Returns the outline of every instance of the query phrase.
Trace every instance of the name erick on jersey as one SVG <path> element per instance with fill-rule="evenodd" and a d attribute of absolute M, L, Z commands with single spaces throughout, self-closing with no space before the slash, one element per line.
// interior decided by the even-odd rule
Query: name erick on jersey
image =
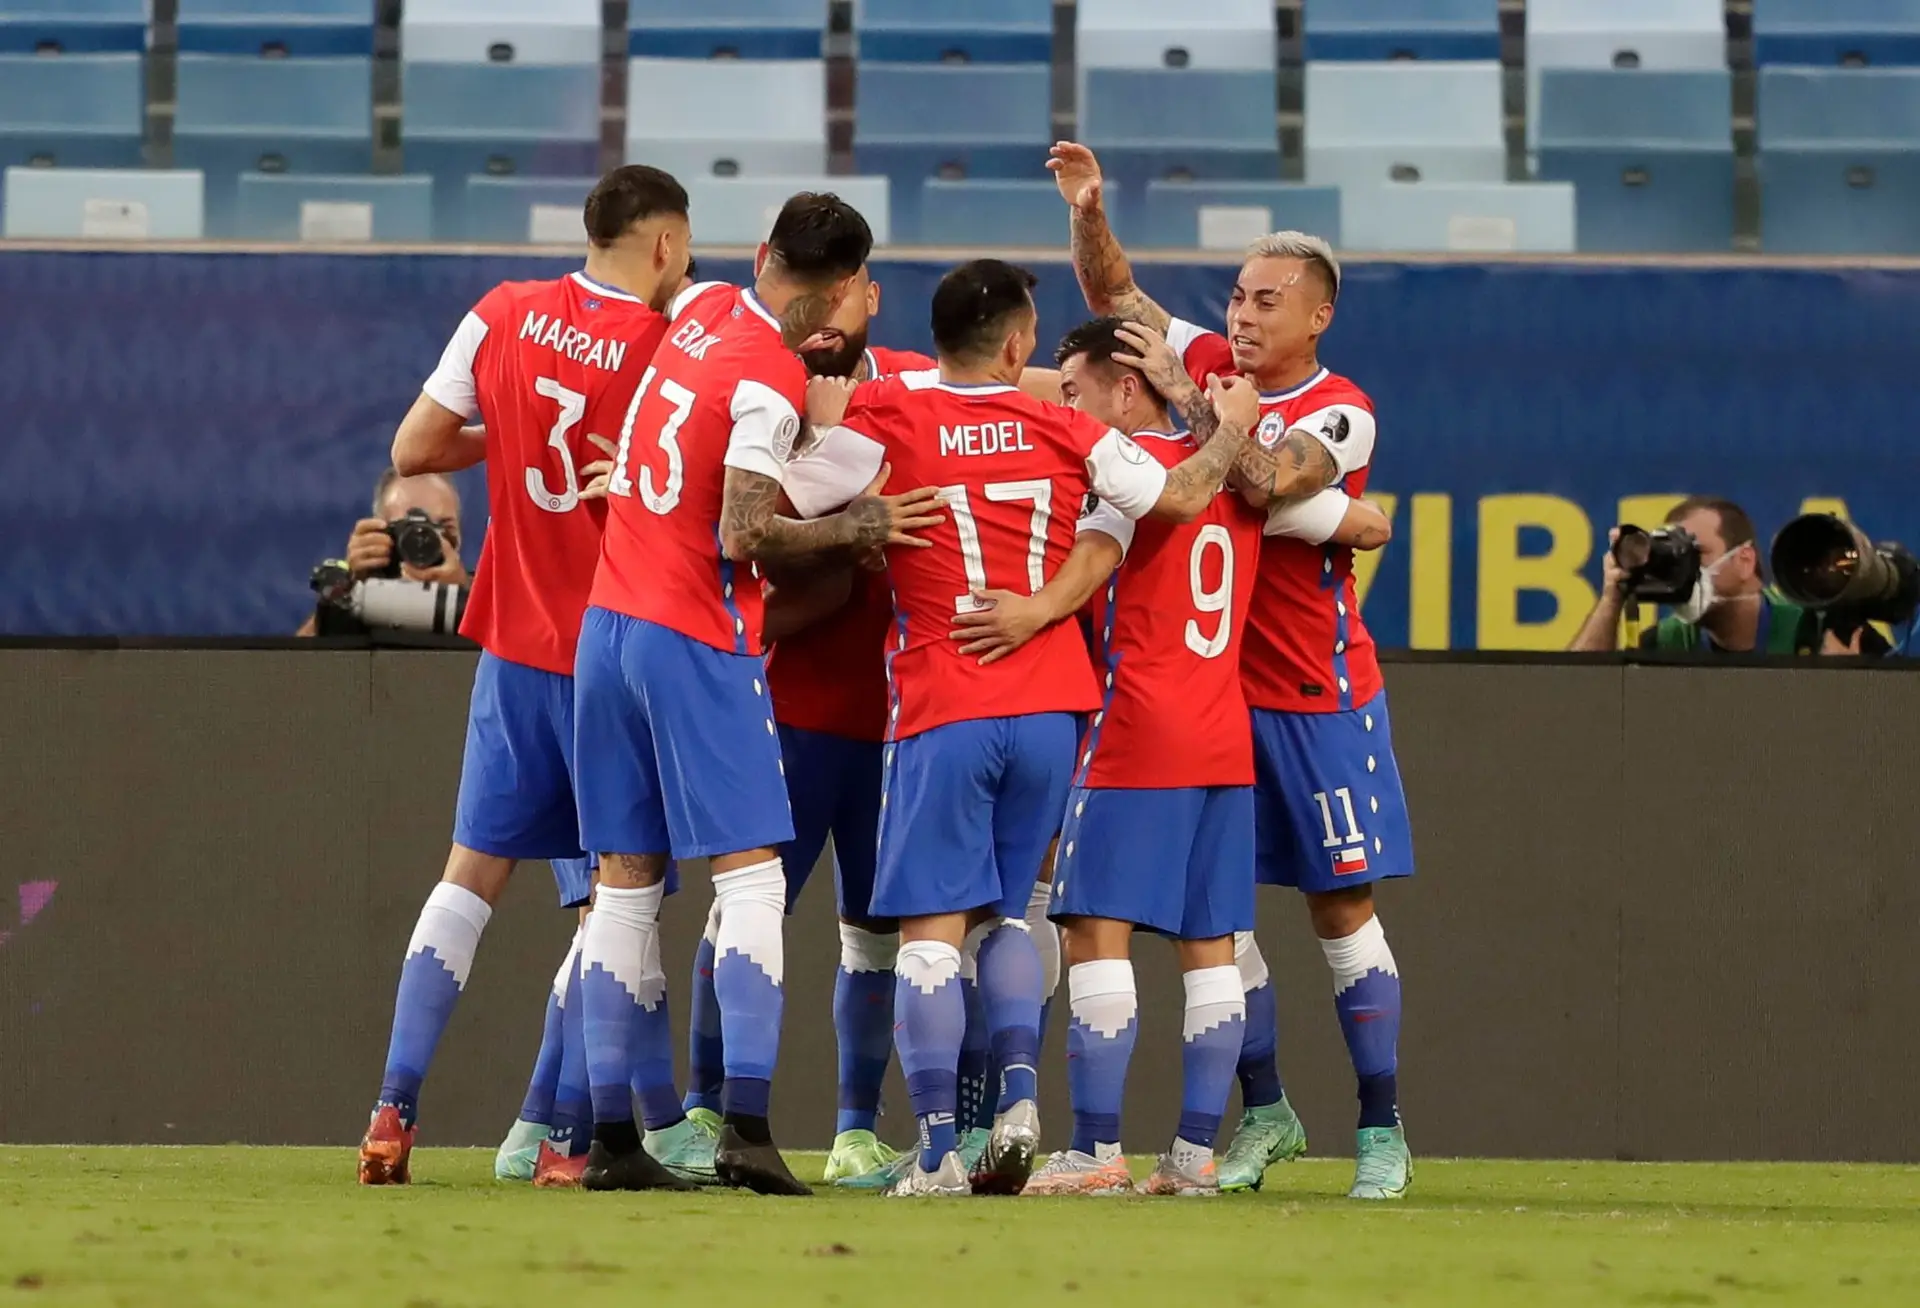
<path fill-rule="evenodd" d="M 1134 525 L 1102 503 L 1081 523 L 1081 529 L 1106 532 L 1127 548 L 1126 557 L 1094 606 L 1095 665 L 1106 687 L 1103 707 L 1093 720 L 1081 785 L 1097 788 L 1173 788 L 1251 785 L 1254 779 L 1251 726 L 1240 682 L 1243 637 L 1267 516 L 1230 491 L 1217 494 L 1202 516 L 1185 525 L 1150 519 Z M 1134 439 L 1167 468 L 1175 466 L 1197 449 L 1190 436 L 1141 433 Z"/>
<path fill-rule="evenodd" d="M 641 300 L 575 273 L 557 280 L 500 284 L 465 316 L 423 389 L 431 399 L 467 420 L 478 414 L 486 426 L 489 524 L 460 631 L 499 658 L 570 677 L 607 514 L 600 500 L 580 501 L 578 468 L 604 456 L 584 438 L 589 432 L 612 439 L 667 322 Z"/>
<path fill-rule="evenodd" d="M 888 665 L 891 691 L 890 738 L 906 738 L 955 721 L 1092 710 L 1100 699 L 1084 643 L 1073 624 L 1056 624 L 1005 660 L 983 667 L 949 638 L 953 616 L 974 607 L 973 591 L 994 588 L 1033 593 L 1058 569 L 1074 543 L 1079 515 L 1089 489 L 1127 518 L 1141 517 L 1155 505 L 1166 483 L 1166 470 L 1134 442 L 1082 413 L 1028 397 L 1012 386 L 945 384 L 936 372 L 917 372 L 860 386 L 844 420 L 788 466 L 787 491 L 798 512 L 811 516 L 841 505 L 866 486 L 884 461 L 892 466 L 888 494 L 926 485 L 943 489 L 945 519 L 928 533 L 932 548 L 897 547 L 887 552 L 897 620 Z"/>
<path fill-rule="evenodd" d="M 851 597 L 842 608 L 801 630 L 772 644 L 767 655 L 767 676 L 777 721 L 785 726 L 877 743 L 885 738 L 888 709 L 885 664 L 885 641 L 893 626 L 892 594 L 885 575 L 855 568 Z M 865 353 L 868 378 L 876 379 L 935 367 L 935 359 L 915 352 L 872 347 Z"/>
<path fill-rule="evenodd" d="M 778 323 L 749 289 L 704 282 L 684 290 L 671 307 L 668 326 L 622 430 L 609 489 L 609 517 L 590 598 L 593 605 L 666 627 L 729 653 L 760 655 L 763 600 L 758 574 L 722 557 L 719 528 L 726 468 L 737 468 L 779 481 L 797 435 L 806 379 L 805 365 L 782 342 Z"/>
<path fill-rule="evenodd" d="M 1373 641 L 1361 618 L 1352 577 L 1354 556 L 1349 548 L 1276 536 L 1264 542 L 1249 612 L 1241 664 L 1243 688 L 1249 707 L 1303 713 L 1344 711 L 1372 700 L 1382 685 Z M 1337 486 L 1356 499 L 1364 494 L 1377 430 L 1371 401 L 1352 381 L 1323 369 L 1291 391 L 1261 394 L 1262 418 L 1254 437 L 1263 448 L 1274 449 L 1289 430 L 1302 430 L 1328 447 L 1340 472 Z M 1223 336 L 1175 318 L 1166 335 L 1191 377 L 1202 386 L 1209 371 L 1224 376 L 1234 372 L 1229 344 Z"/>

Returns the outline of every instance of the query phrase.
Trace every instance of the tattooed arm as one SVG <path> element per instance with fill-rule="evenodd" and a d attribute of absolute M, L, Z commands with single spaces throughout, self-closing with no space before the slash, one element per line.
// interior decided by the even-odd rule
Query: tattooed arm
<path fill-rule="evenodd" d="M 884 465 L 865 493 L 855 497 L 840 512 L 805 521 L 778 515 L 779 480 L 732 466 L 726 469 L 720 530 L 722 549 L 729 560 L 776 563 L 840 548 L 865 549 L 889 545 L 926 546 L 931 543 L 907 533 L 935 526 L 943 517 L 936 512 L 937 489 L 924 487 L 891 497 L 875 494 L 891 471 Z"/>
<path fill-rule="evenodd" d="M 1072 212 L 1070 244 L 1076 275 L 1088 305 L 1095 314 L 1120 316 L 1164 332 L 1171 321 L 1171 315 L 1135 285 L 1129 261 L 1107 222 L 1102 199 L 1103 182 L 1097 160 L 1091 150 L 1077 143 L 1061 142 L 1052 147 L 1048 168 L 1055 174 L 1056 183 Z"/>
<path fill-rule="evenodd" d="M 1341 471 L 1330 449 L 1307 431 L 1297 428 L 1288 431 L 1278 446 L 1270 451 L 1250 443 L 1242 450 L 1232 470 L 1232 483 L 1255 508 L 1303 500 L 1324 490 L 1340 478 Z"/>
<path fill-rule="evenodd" d="M 1151 510 L 1153 516 L 1178 522 L 1190 522 L 1208 507 L 1258 419 L 1258 395 L 1251 383 L 1238 377 L 1223 382 L 1217 377 L 1209 377 L 1208 404 L 1217 424 L 1203 446 L 1167 474 L 1165 485 Z"/>

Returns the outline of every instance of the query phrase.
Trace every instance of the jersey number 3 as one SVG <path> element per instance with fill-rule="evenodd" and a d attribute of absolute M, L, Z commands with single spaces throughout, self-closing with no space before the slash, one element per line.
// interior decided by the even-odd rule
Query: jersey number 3
<path fill-rule="evenodd" d="M 564 476 L 564 488 L 556 493 L 547 485 L 543 470 L 538 467 L 526 468 L 525 482 L 528 493 L 538 508 L 553 513 L 567 513 L 579 503 L 579 484 L 573 453 L 567 441 L 571 431 L 584 417 L 587 396 L 563 386 L 551 378 L 538 377 L 533 388 L 538 395 L 554 400 L 559 406 L 559 414 L 549 433 L 548 443 L 559 455 Z"/>
<path fill-rule="evenodd" d="M 660 397 L 673 407 L 657 432 L 657 444 L 665 458 L 664 486 L 656 483 L 652 466 L 642 466 L 639 476 L 640 496 L 644 505 L 656 515 L 667 515 L 679 504 L 684 482 L 684 462 L 678 439 L 680 428 L 687 419 L 696 400 L 695 394 L 670 378 L 660 381 Z M 611 495 L 631 496 L 634 492 L 634 482 L 629 471 L 629 460 L 634 426 L 643 400 L 653 386 L 658 370 L 650 366 L 645 372 L 626 413 L 622 426 L 607 491 Z"/>

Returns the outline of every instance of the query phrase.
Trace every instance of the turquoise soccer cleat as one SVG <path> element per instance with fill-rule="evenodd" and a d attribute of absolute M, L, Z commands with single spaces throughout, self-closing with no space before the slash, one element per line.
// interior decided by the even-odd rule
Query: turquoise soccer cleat
<path fill-rule="evenodd" d="M 1358 1129 L 1357 1136 L 1355 1180 L 1348 1194 L 1349 1198 L 1365 1200 L 1389 1200 L 1403 1197 L 1409 1188 L 1413 1173 L 1413 1165 L 1402 1125 L 1388 1128 L 1374 1127 Z"/>
<path fill-rule="evenodd" d="M 691 1115 L 673 1126 L 660 1131 L 647 1131 L 644 1141 L 645 1151 L 676 1177 L 700 1185 L 719 1185 L 715 1164 L 717 1136 Z"/>
<path fill-rule="evenodd" d="M 861 1174 L 841 1177 L 833 1182 L 836 1188 L 860 1191 L 888 1192 L 917 1169 L 919 1154 L 917 1148 L 912 1148 L 896 1156 L 884 1166 Z"/>
<path fill-rule="evenodd" d="M 898 1157 L 898 1152 L 878 1139 L 871 1130 L 851 1130 L 837 1134 L 825 1166 L 823 1180 L 836 1184 L 885 1169 Z"/>
<path fill-rule="evenodd" d="M 1274 1163 L 1300 1158 L 1307 1150 L 1307 1136 L 1303 1125 L 1284 1096 L 1276 1103 L 1247 1110 L 1218 1168 L 1219 1187 L 1224 1192 L 1259 1190 L 1266 1169 Z"/>
<path fill-rule="evenodd" d="M 498 1148 L 494 1164 L 494 1179 L 503 1182 L 529 1182 L 533 1179 L 541 1143 L 548 1138 L 549 1126 L 517 1119 L 506 1138 Z"/>

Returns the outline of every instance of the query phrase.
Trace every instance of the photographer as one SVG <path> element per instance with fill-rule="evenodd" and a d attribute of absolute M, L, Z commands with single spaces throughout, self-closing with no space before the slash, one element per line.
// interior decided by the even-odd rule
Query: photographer
<path fill-rule="evenodd" d="M 1672 612 L 1640 634 L 1639 650 L 1783 654 L 1884 654 L 1888 645 L 1871 627 L 1857 626 L 1844 639 L 1828 630 L 1821 612 L 1792 603 L 1767 587 L 1753 523 L 1747 513 L 1732 501 L 1710 496 L 1691 496 L 1674 507 L 1665 518 L 1666 527 L 1685 533 L 1697 551 L 1698 574 L 1687 595 L 1659 598 L 1672 603 Z M 1568 649 L 1578 652 L 1614 651 L 1621 617 L 1633 577 L 1618 557 L 1621 528 L 1609 532 L 1609 549 L 1603 557 L 1602 594 Z"/>
<path fill-rule="evenodd" d="M 312 583 L 322 598 L 297 636 L 365 634 L 369 626 L 439 628 L 429 602 L 424 623 L 414 620 L 411 608 L 384 621 L 365 613 L 365 582 L 395 582 L 394 596 L 429 601 L 437 594 L 452 598 L 455 614 L 471 578 L 461 558 L 460 498 L 451 481 L 438 473 L 407 477 L 388 467 L 375 485 L 371 516 L 356 523 L 348 539 L 343 559 L 329 561 L 316 570 Z M 376 613 L 388 612 L 376 604 Z"/>

